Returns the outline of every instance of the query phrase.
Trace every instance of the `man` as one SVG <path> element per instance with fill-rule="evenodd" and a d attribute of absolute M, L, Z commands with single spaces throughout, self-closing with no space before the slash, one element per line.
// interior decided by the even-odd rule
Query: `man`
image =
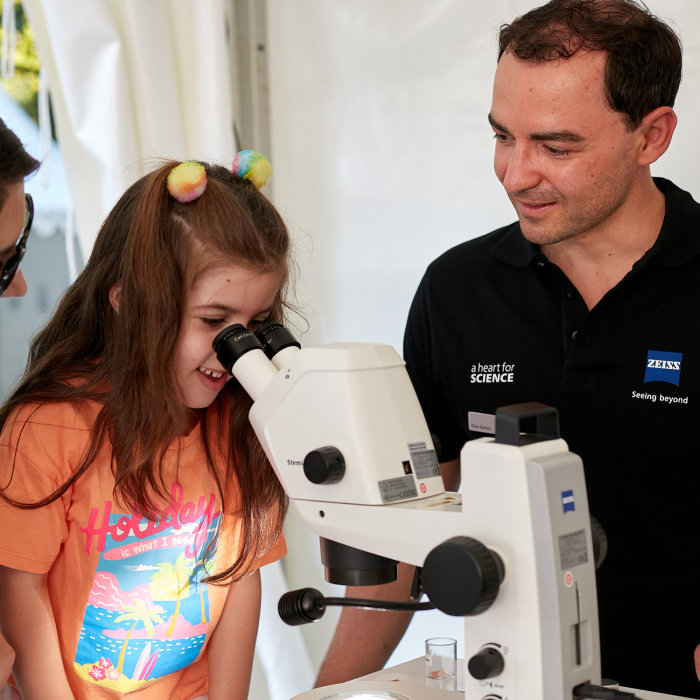
<path fill-rule="evenodd" d="M 700 531 L 697 504 L 700 482 L 692 440 L 700 418 L 700 205 L 669 181 L 651 178 L 650 166 L 667 150 L 677 121 L 673 106 L 681 75 L 681 48 L 673 31 L 634 0 L 554 0 L 501 28 L 490 120 L 495 136 L 495 171 L 516 210 L 519 222 L 453 248 L 430 265 L 413 301 L 406 330 L 404 356 L 430 427 L 442 444 L 443 475 L 448 490 L 459 483 L 459 452 L 465 441 L 480 436 L 470 428 L 469 412 L 493 413 L 498 406 L 536 400 L 558 408 L 562 436 L 584 462 L 591 511 L 607 531 L 609 555 L 597 573 L 603 674 L 629 687 L 700 698 L 694 653 L 700 640 L 700 607 L 695 572 L 700 571 Z M 318 678 L 321 685 L 381 668 L 404 631 L 408 616 L 378 617 L 345 609 Z M 393 587 L 351 594 L 389 599 L 406 594 L 409 578 L 405 569 Z"/>
<path fill-rule="evenodd" d="M 18 138 L 0 118 L 0 296 L 23 296 L 28 288 L 19 267 L 19 263 L 24 253 L 24 249 L 31 222 L 32 208 L 31 198 L 24 191 L 24 179 L 39 167 L 39 162 L 26 152 Z"/>

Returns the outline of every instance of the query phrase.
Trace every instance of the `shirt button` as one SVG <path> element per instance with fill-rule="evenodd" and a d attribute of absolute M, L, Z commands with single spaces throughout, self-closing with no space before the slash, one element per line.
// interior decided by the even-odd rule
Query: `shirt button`
<path fill-rule="evenodd" d="M 538 267 L 543 268 L 545 265 L 544 261 L 538 261 L 537 263 Z"/>
<path fill-rule="evenodd" d="M 573 331 L 571 334 L 571 338 L 574 339 L 575 339 L 577 335 L 577 331 Z"/>
<path fill-rule="evenodd" d="M 570 287 L 568 290 L 567 288 L 567 293 L 566 293 L 568 298 L 571 299 L 573 296 L 573 291 Z"/>

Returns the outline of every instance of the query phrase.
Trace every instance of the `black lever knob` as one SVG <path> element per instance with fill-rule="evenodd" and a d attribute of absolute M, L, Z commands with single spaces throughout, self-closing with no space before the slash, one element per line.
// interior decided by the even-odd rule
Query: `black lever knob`
<path fill-rule="evenodd" d="M 426 557 L 423 567 L 422 578 L 423 590 L 434 605 L 444 613 L 455 616 L 476 615 L 488 609 L 495 599 L 504 576 L 504 567 L 501 558 L 494 552 L 477 540 L 464 536 L 457 536 L 447 540 L 434 548 Z"/>
<path fill-rule="evenodd" d="M 336 448 L 332 446 L 325 446 L 312 451 L 307 454 L 303 464 L 304 472 L 308 480 L 316 484 L 330 484 L 338 482 L 343 477 L 345 469 L 345 461 L 341 452 Z"/>
<path fill-rule="evenodd" d="M 495 677 L 502 673 L 505 665 L 504 659 L 501 653 L 493 647 L 488 646 L 484 647 L 468 661 L 468 669 L 471 676 L 478 680 L 483 680 Z"/>

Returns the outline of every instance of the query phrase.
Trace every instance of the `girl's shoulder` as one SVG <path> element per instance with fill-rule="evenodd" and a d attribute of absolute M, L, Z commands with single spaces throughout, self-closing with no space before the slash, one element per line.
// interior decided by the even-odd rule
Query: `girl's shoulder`
<path fill-rule="evenodd" d="M 80 463 L 92 444 L 92 427 L 99 410 L 99 405 L 85 401 L 72 402 L 47 402 L 22 404 L 9 416 L 0 435 L 0 471 L 8 484 L 12 482 L 22 495 L 19 499 L 28 502 L 37 502 L 47 496 L 70 477 L 76 465 Z M 27 483 L 32 485 L 28 492 Z"/>
<path fill-rule="evenodd" d="M 81 401 L 37 402 L 22 404 L 9 416 L 3 430 L 3 442 L 15 443 L 21 434 L 29 431 L 34 437 L 38 434 L 66 433 L 76 436 L 82 434 L 89 435 L 101 407 L 97 402 L 86 400 Z"/>

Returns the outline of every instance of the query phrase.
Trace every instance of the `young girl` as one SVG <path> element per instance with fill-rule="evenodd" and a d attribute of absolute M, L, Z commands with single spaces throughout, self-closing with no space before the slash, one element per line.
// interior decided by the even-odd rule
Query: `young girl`
<path fill-rule="evenodd" d="M 283 319 L 289 235 L 276 209 L 257 189 L 268 163 L 261 155 L 243 151 L 234 162 L 235 174 L 222 167 L 191 162 L 167 164 L 138 181 L 123 196 L 103 224 L 86 268 L 66 293 L 49 323 L 32 342 L 26 374 L 0 410 L 0 618 L 3 633 L 15 651 L 14 680 L 24 700 L 120 698 L 136 690 L 139 700 L 208 697 L 230 700 L 247 698 L 260 605 L 259 567 L 285 555 L 281 527 L 286 509 L 286 498 L 248 423 L 249 399 L 241 388 L 228 380 L 211 347 L 215 335 L 228 324 L 240 323 L 251 329 L 267 319 Z"/>

